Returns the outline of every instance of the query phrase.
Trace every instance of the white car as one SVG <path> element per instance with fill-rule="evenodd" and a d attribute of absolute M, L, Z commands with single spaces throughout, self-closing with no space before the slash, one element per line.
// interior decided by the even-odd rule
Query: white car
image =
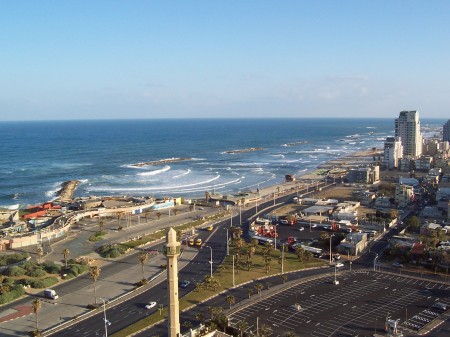
<path fill-rule="evenodd" d="M 337 264 L 336 262 L 336 267 L 339 268 L 344 266 L 344 264 L 339 262 Z"/>
<path fill-rule="evenodd" d="M 313 228 L 317 228 L 317 224 L 312 224 L 311 228 L 312 227 Z"/>
<path fill-rule="evenodd" d="M 151 302 L 145 306 L 146 309 L 150 309 L 156 306 L 157 303 L 155 302 Z"/>
<path fill-rule="evenodd" d="M 304 231 L 304 227 L 301 227 L 297 230 L 301 231 Z"/>

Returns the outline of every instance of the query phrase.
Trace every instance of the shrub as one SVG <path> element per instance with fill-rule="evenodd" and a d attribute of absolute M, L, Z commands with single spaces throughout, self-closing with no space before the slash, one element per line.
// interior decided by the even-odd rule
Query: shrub
<path fill-rule="evenodd" d="M 66 270 L 66 268 L 62 268 L 62 273 L 65 274 L 66 274 L 66 279 L 75 277 L 87 271 L 89 269 L 88 268 L 87 264 L 70 264 Z"/>
<path fill-rule="evenodd" d="M 29 280 L 29 285 L 33 288 L 37 288 L 37 289 L 50 287 L 51 286 L 57 283 L 58 283 L 58 279 L 55 277 L 48 277 L 46 278 L 33 280 Z"/>
<path fill-rule="evenodd" d="M 0 304 L 3 304 L 8 303 L 20 297 L 25 294 L 25 291 L 22 285 L 18 284 L 14 284 L 16 285 L 12 285 L 9 291 L 5 293 L 0 295 Z"/>
<path fill-rule="evenodd" d="M 37 263 L 33 261 L 28 261 L 22 264 L 21 265 L 22 268 L 29 272 L 37 268 L 40 268 L 38 264 L 39 263 Z"/>
<path fill-rule="evenodd" d="M 26 270 L 18 266 L 13 266 L 8 268 L 7 268 L 5 272 L 4 271 L 5 275 L 10 276 L 21 276 L 25 275 L 26 271 Z"/>
<path fill-rule="evenodd" d="M 35 268 L 35 269 L 26 272 L 26 275 L 32 277 L 42 277 L 46 275 L 47 274 L 43 269 L 39 268 Z"/>
<path fill-rule="evenodd" d="M 61 266 L 56 264 L 53 262 L 46 262 L 42 265 L 45 271 L 50 274 L 60 274 L 62 269 L 62 267 Z"/>
<path fill-rule="evenodd" d="M 13 253 L 15 254 L 11 254 L 0 256 L 0 266 L 5 266 L 16 263 L 26 260 L 29 256 L 29 254 L 27 253 Z"/>

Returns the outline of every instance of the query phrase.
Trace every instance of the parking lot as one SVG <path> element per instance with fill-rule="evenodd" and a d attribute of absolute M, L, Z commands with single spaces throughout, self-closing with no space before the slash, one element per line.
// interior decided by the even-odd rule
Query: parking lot
<path fill-rule="evenodd" d="M 284 336 L 288 331 L 293 331 L 300 336 L 371 336 L 375 333 L 384 334 L 384 330 L 386 319 L 399 319 L 400 328 L 406 337 L 416 335 L 420 331 L 427 330 L 430 323 L 441 316 L 445 311 L 434 307 L 438 302 L 450 306 L 450 284 L 444 284 L 418 279 L 407 278 L 400 275 L 378 272 L 355 272 L 345 271 L 337 274 L 338 285 L 333 285 L 334 277 L 333 273 L 320 278 L 298 283 L 289 289 L 250 305 L 230 315 L 230 323 L 235 324 L 244 319 L 249 325 L 246 331 L 256 332 L 258 323 L 260 329 L 264 325 L 270 326 L 273 331 L 271 336 Z M 449 327 L 440 334 L 435 332 L 432 336 L 445 336 Z M 449 321 L 442 324 L 450 325 Z"/>

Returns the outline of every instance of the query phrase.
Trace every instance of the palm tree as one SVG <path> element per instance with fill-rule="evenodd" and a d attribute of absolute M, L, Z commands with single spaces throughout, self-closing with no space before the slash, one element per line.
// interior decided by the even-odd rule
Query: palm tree
<path fill-rule="evenodd" d="M 250 298 L 254 291 L 252 290 L 254 289 L 248 288 L 247 291 L 248 298 L 250 299 Z"/>
<path fill-rule="evenodd" d="M 198 322 L 202 322 L 204 319 L 204 314 L 202 312 L 198 312 L 195 314 L 195 318 Z"/>
<path fill-rule="evenodd" d="M 264 245 L 263 252 L 263 254 L 266 256 L 270 255 L 274 248 L 272 244 L 268 242 Z"/>
<path fill-rule="evenodd" d="M 141 252 L 139 256 L 139 260 L 141 264 L 142 272 L 142 280 L 146 279 L 144 277 L 144 265 L 148 260 L 148 254 L 145 252 Z"/>
<path fill-rule="evenodd" d="M 37 254 L 39 259 L 39 263 L 41 263 L 42 256 L 44 255 L 43 247 L 40 245 L 38 245 L 37 248 Z"/>
<path fill-rule="evenodd" d="M 228 303 L 230 310 L 231 308 L 231 307 L 235 302 L 235 296 L 231 295 L 229 295 L 226 298 L 226 302 Z"/>
<path fill-rule="evenodd" d="M 240 333 L 240 337 L 243 337 L 243 333 L 249 326 L 249 325 L 246 321 L 242 320 L 236 323 L 236 326 Z"/>
<path fill-rule="evenodd" d="M 38 323 L 38 314 L 41 308 L 41 301 L 40 299 L 36 299 L 32 301 L 32 306 L 33 312 L 35 316 L 35 326 L 36 330 L 35 332 L 35 336 L 40 336 L 40 333 Z"/>
<path fill-rule="evenodd" d="M 103 220 L 100 220 L 98 223 L 100 233 L 101 231 L 102 233 L 104 226 L 105 225 Z"/>
<path fill-rule="evenodd" d="M 270 270 L 270 266 L 272 259 L 270 256 L 266 256 L 265 258 L 264 256 L 264 263 L 266 271 L 266 274 L 268 274 Z"/>
<path fill-rule="evenodd" d="M 174 215 L 176 216 L 178 211 L 178 210 L 179 209 L 175 208 L 173 210 Z"/>
<path fill-rule="evenodd" d="M 183 326 L 189 329 L 191 329 L 193 327 L 193 323 L 190 321 L 184 321 L 183 324 Z"/>
<path fill-rule="evenodd" d="M 287 275 L 283 275 L 285 274 L 281 275 L 281 278 L 283 285 L 287 280 L 288 279 Z"/>
<path fill-rule="evenodd" d="M 223 274 L 221 273 L 226 270 L 226 266 L 223 264 L 222 264 L 218 267 L 219 275 Z"/>
<path fill-rule="evenodd" d="M 263 284 L 259 283 L 258 283 L 254 285 L 255 288 L 261 299 L 261 291 L 263 288 Z"/>
<path fill-rule="evenodd" d="M 159 212 L 157 213 L 156 214 L 156 215 L 158 219 L 159 220 L 162 214 Z"/>
<path fill-rule="evenodd" d="M 267 288 L 269 291 L 271 284 L 272 286 L 272 283 L 267 281 L 268 282 L 265 282 Z"/>
<path fill-rule="evenodd" d="M 189 206 L 189 211 L 192 212 L 194 208 L 194 206 L 192 205 Z"/>
<path fill-rule="evenodd" d="M 67 260 L 68 256 L 70 253 L 69 249 L 65 248 L 62 253 L 62 254 L 64 258 L 65 264 L 65 268 L 67 268 Z"/>
<path fill-rule="evenodd" d="M 288 331 L 285 335 L 285 337 L 295 337 L 297 336 L 294 331 Z"/>
<path fill-rule="evenodd" d="M 260 337 L 267 337 L 271 335 L 273 331 L 271 327 L 268 325 L 264 324 L 260 327 L 259 332 L 259 334 L 257 333 Z"/>
<path fill-rule="evenodd" d="M 297 248 L 296 246 L 295 252 L 300 262 L 302 262 L 304 258 L 305 252 L 305 251 L 302 247 L 298 246 Z"/>
<path fill-rule="evenodd" d="M 92 279 L 93 279 L 94 287 L 94 292 L 95 304 L 97 304 L 96 289 L 96 282 L 98 278 L 100 275 L 101 269 L 97 266 L 91 266 L 89 269 L 89 273 Z"/>

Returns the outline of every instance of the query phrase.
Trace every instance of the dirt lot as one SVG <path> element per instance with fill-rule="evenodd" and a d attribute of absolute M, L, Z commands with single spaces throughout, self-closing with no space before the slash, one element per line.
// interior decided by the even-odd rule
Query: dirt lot
<path fill-rule="evenodd" d="M 351 187 L 337 186 L 324 191 L 321 191 L 314 195 L 309 196 L 312 198 L 335 199 L 339 200 L 339 202 L 350 201 L 358 201 L 352 196 L 352 192 L 361 188 Z M 284 215 L 296 213 L 307 207 L 303 205 L 289 204 L 278 209 L 271 214 L 278 215 Z M 358 207 L 358 218 L 364 217 L 369 213 L 375 213 L 375 210 L 362 206 Z"/>

